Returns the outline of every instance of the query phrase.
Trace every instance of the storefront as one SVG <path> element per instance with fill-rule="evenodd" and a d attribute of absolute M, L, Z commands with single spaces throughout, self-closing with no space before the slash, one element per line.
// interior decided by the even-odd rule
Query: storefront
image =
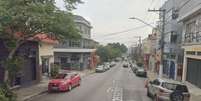
<path fill-rule="evenodd" d="M 200 88 L 201 88 L 201 46 L 197 45 L 191 45 L 193 46 L 188 46 L 184 47 L 185 49 L 184 64 L 183 75 L 182 80 L 185 81 L 189 82 L 194 85 Z"/>

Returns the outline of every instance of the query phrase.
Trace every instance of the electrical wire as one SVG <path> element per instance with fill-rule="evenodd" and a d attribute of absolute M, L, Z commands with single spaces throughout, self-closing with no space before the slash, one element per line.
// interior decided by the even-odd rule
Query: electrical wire
<path fill-rule="evenodd" d="M 149 25 L 142 25 L 144 26 L 140 26 L 128 29 L 122 31 L 114 32 L 102 35 L 99 36 L 107 37 L 117 35 L 128 32 L 135 30 L 136 30 L 147 27 Z M 154 24 L 154 22 L 153 22 L 149 24 Z"/>

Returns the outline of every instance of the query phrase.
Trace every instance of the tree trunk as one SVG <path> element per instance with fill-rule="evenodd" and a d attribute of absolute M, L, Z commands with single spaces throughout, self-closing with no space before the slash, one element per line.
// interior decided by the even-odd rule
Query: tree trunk
<path fill-rule="evenodd" d="M 18 42 L 15 48 L 12 49 L 9 54 L 6 60 L 8 61 L 9 60 L 13 59 L 13 57 L 14 57 L 16 52 L 18 49 L 24 42 L 16 41 Z M 5 70 L 4 77 L 4 82 L 10 83 L 9 82 L 9 72 L 6 68 Z"/>

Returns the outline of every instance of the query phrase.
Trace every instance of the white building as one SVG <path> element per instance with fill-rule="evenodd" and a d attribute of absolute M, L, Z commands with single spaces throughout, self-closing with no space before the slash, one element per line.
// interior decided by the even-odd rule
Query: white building
<path fill-rule="evenodd" d="M 200 88 L 201 88 L 201 0 L 180 0 L 179 17 L 178 21 L 181 23 L 183 23 L 183 41 L 184 55 L 184 59 L 183 72 L 182 81 L 186 81 Z"/>
<path fill-rule="evenodd" d="M 81 36 L 82 38 L 78 40 L 74 40 L 70 39 L 65 40 L 65 42 L 55 46 L 54 52 L 55 58 L 55 63 L 60 64 L 61 64 L 62 68 L 65 69 L 71 69 L 82 70 L 86 68 L 89 68 L 94 64 L 92 60 L 93 60 L 94 54 L 96 51 L 95 47 L 96 49 L 97 42 L 91 39 L 91 30 L 92 26 L 91 25 L 87 20 L 80 16 L 75 15 L 74 20 L 76 24 L 78 29 L 81 33 Z"/>

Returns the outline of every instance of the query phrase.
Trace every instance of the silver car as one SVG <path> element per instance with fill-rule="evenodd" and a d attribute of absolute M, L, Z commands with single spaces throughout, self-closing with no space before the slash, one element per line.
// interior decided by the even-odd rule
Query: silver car
<path fill-rule="evenodd" d="M 180 82 L 172 80 L 166 79 L 158 79 L 160 78 L 156 79 L 152 81 L 150 81 L 147 85 L 147 96 L 151 97 L 155 101 L 190 101 L 190 94 L 186 85 Z"/>

